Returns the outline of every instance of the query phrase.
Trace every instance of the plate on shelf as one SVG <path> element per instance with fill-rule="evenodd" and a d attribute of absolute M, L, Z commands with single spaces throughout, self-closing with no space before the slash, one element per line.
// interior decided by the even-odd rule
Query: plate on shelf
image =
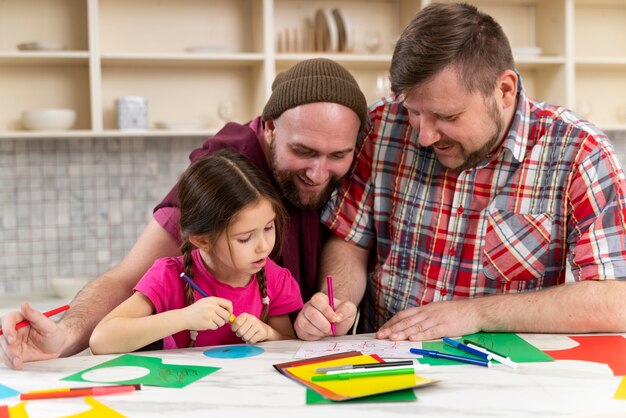
<path fill-rule="evenodd" d="M 512 47 L 512 51 L 514 56 L 539 56 L 543 53 L 542 48 L 533 46 L 520 46 L 516 47 Z"/>
<path fill-rule="evenodd" d="M 190 46 L 185 48 L 185 52 L 192 53 L 218 53 L 233 52 L 227 45 L 219 44 L 208 44 L 206 45 L 202 45 Z"/>
<path fill-rule="evenodd" d="M 202 121 L 198 120 L 190 120 L 186 121 L 155 121 L 155 127 L 159 129 L 168 130 L 201 130 L 206 128 L 206 124 Z"/>
<path fill-rule="evenodd" d="M 36 41 L 20 43 L 17 45 L 17 49 L 21 51 L 57 51 L 65 49 L 65 45 L 62 43 L 54 41 L 49 41 L 44 40 L 40 41 Z"/>
<path fill-rule="evenodd" d="M 345 13 L 340 9 L 337 8 L 332 10 L 332 14 L 334 18 L 337 27 L 338 37 L 338 51 L 343 52 L 352 52 L 354 47 L 353 37 L 353 33 L 351 24 Z"/>
<path fill-rule="evenodd" d="M 337 26 L 333 17 L 330 11 L 326 9 L 319 9 L 316 13 L 315 21 L 316 51 L 321 52 L 337 52 L 339 43 Z"/>

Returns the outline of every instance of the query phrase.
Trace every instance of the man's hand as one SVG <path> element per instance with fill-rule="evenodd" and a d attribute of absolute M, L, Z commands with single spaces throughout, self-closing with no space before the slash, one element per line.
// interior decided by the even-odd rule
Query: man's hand
<path fill-rule="evenodd" d="M 66 338 L 64 329 L 38 311 L 33 309 L 26 303 L 22 303 L 21 311 L 10 312 L 2 317 L 3 336 L 0 337 L 0 353 L 4 364 L 13 369 L 21 369 L 24 362 L 55 358 L 59 357 Z M 23 320 L 28 320 L 31 325 L 16 330 L 15 325 Z"/>
<path fill-rule="evenodd" d="M 446 301 L 433 303 L 420 307 L 409 308 L 398 313 L 382 326 L 376 334 L 377 339 L 421 341 L 441 338 L 445 336 L 449 337 L 470 334 L 480 331 L 480 315 L 474 300 L 460 300 L 458 301 Z"/>
<path fill-rule="evenodd" d="M 325 293 L 318 292 L 304 305 L 295 322 L 294 328 L 298 337 L 303 340 L 318 340 L 324 337 L 332 335 L 331 330 L 331 323 L 336 323 L 336 335 L 346 335 L 354 323 L 356 318 L 356 306 L 351 302 L 334 299 L 336 309 L 333 311 L 329 304 L 328 297 Z"/>

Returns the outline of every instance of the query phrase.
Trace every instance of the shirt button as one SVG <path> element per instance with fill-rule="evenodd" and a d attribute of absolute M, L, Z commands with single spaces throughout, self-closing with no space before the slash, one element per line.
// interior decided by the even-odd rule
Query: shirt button
<path fill-rule="evenodd" d="M 464 213 L 464 209 L 461 205 L 461 207 L 459 207 L 457 212 L 460 216 L 461 215 Z"/>
<path fill-rule="evenodd" d="M 450 251 L 450 255 L 453 256 L 457 255 L 456 254 L 456 252 L 455 248 L 452 248 Z"/>
<path fill-rule="evenodd" d="M 448 290 L 445 288 L 444 287 L 441 291 L 441 295 L 444 296 L 446 296 L 448 294 Z"/>

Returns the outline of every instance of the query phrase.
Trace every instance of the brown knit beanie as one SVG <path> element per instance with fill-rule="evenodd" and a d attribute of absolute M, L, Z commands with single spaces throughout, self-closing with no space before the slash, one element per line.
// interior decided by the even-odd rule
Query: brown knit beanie
<path fill-rule="evenodd" d="M 262 113 L 263 120 L 272 120 L 277 118 L 286 110 L 305 104 L 319 102 L 329 102 L 343 105 L 353 110 L 359 118 L 363 127 L 368 117 L 367 102 L 354 77 L 342 66 L 334 61 L 324 58 L 318 58 L 302 61 L 285 71 L 278 74 L 272 85 L 272 93 Z"/>

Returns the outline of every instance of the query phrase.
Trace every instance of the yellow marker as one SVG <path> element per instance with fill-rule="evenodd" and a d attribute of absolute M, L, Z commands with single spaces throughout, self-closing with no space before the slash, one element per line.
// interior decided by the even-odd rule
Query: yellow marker
<path fill-rule="evenodd" d="M 69 392 L 70 390 L 70 388 L 56 388 L 52 389 L 47 389 L 33 390 L 26 393 L 30 394 L 51 393 L 64 392 Z"/>
<path fill-rule="evenodd" d="M 236 318 L 235 316 L 231 314 L 229 320 L 230 323 L 234 323 L 234 322 Z"/>

